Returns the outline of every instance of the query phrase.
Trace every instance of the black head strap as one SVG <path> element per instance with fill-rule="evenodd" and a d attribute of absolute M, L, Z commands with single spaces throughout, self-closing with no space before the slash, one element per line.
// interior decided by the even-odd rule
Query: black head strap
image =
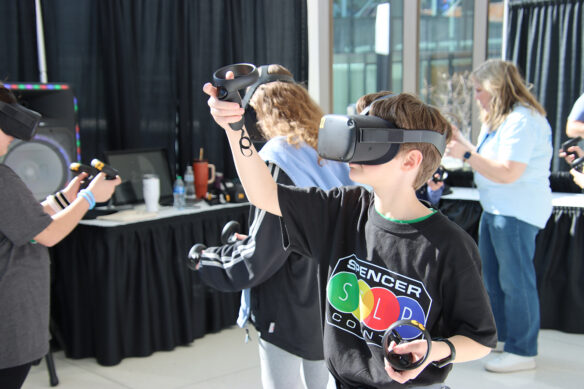
<path fill-rule="evenodd" d="M 395 143 L 415 143 L 419 142 L 424 143 L 432 143 L 443 157 L 446 145 L 446 134 L 441 134 L 433 130 L 407 130 L 403 132 L 403 137 Z M 380 130 L 369 133 L 361 142 L 369 142 L 373 143 L 378 142 L 392 142 L 388 138 L 392 137 L 384 131 Z M 359 115 L 369 115 L 369 112 L 372 106 L 375 102 L 397 96 L 397 95 L 390 93 L 374 99 L 368 106 L 367 105 Z M 390 122 L 393 128 L 398 128 L 394 123 Z M 375 161 L 371 164 L 375 164 L 379 161 Z M 390 159 L 396 154 L 394 154 Z"/>

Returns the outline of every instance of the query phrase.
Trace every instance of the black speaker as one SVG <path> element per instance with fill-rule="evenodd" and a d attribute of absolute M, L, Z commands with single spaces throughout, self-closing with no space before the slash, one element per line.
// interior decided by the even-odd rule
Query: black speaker
<path fill-rule="evenodd" d="M 14 83 L 4 85 L 12 90 L 22 105 L 40 113 L 42 117 L 37 133 L 33 139 L 27 142 L 18 140 L 12 142 L 2 162 L 12 168 L 21 178 L 39 201 L 43 200 L 47 196 L 63 188 L 72 177 L 69 167 L 70 163 L 80 159 L 79 151 L 75 98 L 68 84 L 46 84 Z"/>

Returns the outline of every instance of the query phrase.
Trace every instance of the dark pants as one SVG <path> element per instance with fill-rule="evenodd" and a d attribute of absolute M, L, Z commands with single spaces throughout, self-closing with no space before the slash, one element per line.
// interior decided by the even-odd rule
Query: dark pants
<path fill-rule="evenodd" d="M 20 389 L 24 382 L 28 374 L 31 367 L 32 363 L 26 363 L 26 364 L 4 369 L 0 369 L 0 388 L 5 389 Z"/>

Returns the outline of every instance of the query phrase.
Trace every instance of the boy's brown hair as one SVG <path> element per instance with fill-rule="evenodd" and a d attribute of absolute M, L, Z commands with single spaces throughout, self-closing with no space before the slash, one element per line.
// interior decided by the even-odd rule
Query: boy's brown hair
<path fill-rule="evenodd" d="M 356 105 L 357 112 L 361 112 L 366 107 L 372 104 L 369 114 L 390 121 L 400 128 L 415 130 L 432 130 L 446 135 L 448 143 L 452 135 L 451 125 L 442 115 L 438 109 L 422 102 L 416 97 L 406 92 L 373 102 L 375 100 L 392 92 L 385 91 L 361 96 Z M 439 166 L 442 157 L 436 147 L 429 143 L 405 143 L 400 146 L 400 153 L 416 149 L 422 153 L 423 159 L 417 176 L 413 184 L 416 190 L 425 184 L 433 175 Z"/>

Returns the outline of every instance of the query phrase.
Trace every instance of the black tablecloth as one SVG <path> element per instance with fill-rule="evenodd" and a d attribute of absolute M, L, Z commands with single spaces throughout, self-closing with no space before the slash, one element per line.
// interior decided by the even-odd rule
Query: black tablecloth
<path fill-rule="evenodd" d="M 574 333 L 584 333 L 584 227 L 583 208 L 571 207 L 554 207 L 546 226 L 537 236 L 534 263 L 536 271 L 540 302 L 541 320 L 541 328 L 548 329 L 554 329 Z M 478 227 L 482 209 L 479 202 L 466 200 L 452 200 L 442 199 L 440 203 L 441 211 L 463 228 L 476 240 L 478 236 Z"/>
<path fill-rule="evenodd" d="M 221 293 L 202 285 L 197 272 L 189 271 L 184 260 L 192 244 L 219 245 L 221 229 L 227 221 L 234 220 L 247 227 L 249 205 L 243 204 L 234 208 L 213 209 L 204 212 L 112 227 L 80 225 L 63 241 L 51 249 L 53 272 L 51 317 L 53 337 L 64 350 L 67 357 L 76 358 L 94 357 L 101 365 L 116 365 L 125 357 L 149 355 L 157 350 L 170 350 L 179 345 L 187 344 L 204 335 L 235 324 L 239 303 L 239 293 Z"/>

